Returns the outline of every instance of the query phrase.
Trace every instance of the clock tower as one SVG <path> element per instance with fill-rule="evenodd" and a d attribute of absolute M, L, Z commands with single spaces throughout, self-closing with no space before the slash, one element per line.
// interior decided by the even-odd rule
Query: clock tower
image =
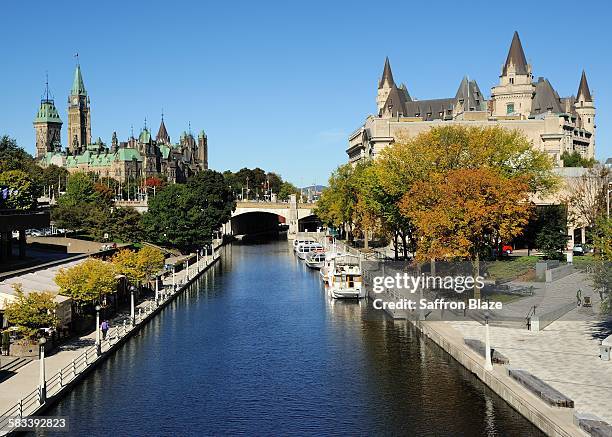
<path fill-rule="evenodd" d="M 70 95 L 68 99 L 68 137 L 69 151 L 71 154 L 80 153 L 85 150 L 86 146 L 91 143 L 90 101 L 85 88 L 81 72 L 80 66 L 77 62 L 73 83 Z"/>

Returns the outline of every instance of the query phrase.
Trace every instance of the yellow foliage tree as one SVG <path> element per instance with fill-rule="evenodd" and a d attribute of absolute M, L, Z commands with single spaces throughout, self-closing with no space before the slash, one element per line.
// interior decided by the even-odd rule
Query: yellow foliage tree
<path fill-rule="evenodd" d="M 56 317 L 55 312 L 57 305 L 52 294 L 48 292 L 36 292 L 24 293 L 20 283 L 14 286 L 16 294 L 16 299 L 12 302 L 5 304 L 4 316 L 10 324 L 18 326 L 21 332 L 29 338 L 37 337 L 40 328 L 55 327 L 59 325 L 59 319 Z"/>
<path fill-rule="evenodd" d="M 137 252 L 127 249 L 121 250 L 113 257 L 112 261 L 119 272 L 127 277 L 130 282 L 139 284 L 147 281 L 155 273 L 162 269 L 164 264 L 164 254 L 159 249 L 149 246 L 145 246 Z"/>
<path fill-rule="evenodd" d="M 117 273 L 115 266 L 111 263 L 94 258 L 90 258 L 85 261 L 72 267 L 60 269 L 55 278 L 55 282 L 60 288 L 60 294 L 70 297 L 79 305 L 88 303 L 99 302 L 103 295 L 116 292 L 117 281 L 116 277 Z"/>

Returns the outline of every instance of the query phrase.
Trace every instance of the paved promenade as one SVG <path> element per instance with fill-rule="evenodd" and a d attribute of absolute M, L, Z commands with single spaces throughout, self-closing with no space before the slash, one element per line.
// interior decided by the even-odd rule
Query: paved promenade
<path fill-rule="evenodd" d="M 37 390 L 39 382 L 40 363 L 38 359 L 33 361 L 18 369 L 14 375 L 6 377 L 0 384 L 0 415 L 20 402 L 20 400 Z M 96 332 L 94 331 L 88 334 L 66 342 L 53 353 L 45 358 L 45 369 L 47 381 L 61 370 L 69 366 L 77 357 L 81 356 L 95 345 Z M 110 321 L 111 327 L 107 336 L 112 337 L 117 333 L 122 331 L 125 322 L 129 322 L 129 309 L 120 313 Z M 146 299 L 135 305 L 137 316 L 140 309 L 151 308 L 154 304 L 153 299 Z M 187 271 L 183 270 L 175 274 L 175 281 L 178 288 L 186 282 Z M 191 265 L 189 269 L 191 279 L 198 274 L 196 265 Z M 200 266 L 203 271 L 211 260 L 210 256 L 206 259 L 202 259 Z M 48 396 L 53 396 L 62 386 L 56 384 L 57 389 L 48 389 Z M 173 281 L 171 275 L 165 279 L 164 283 L 169 289 Z M 102 352 L 109 350 L 111 344 L 104 343 Z M 95 358 L 95 352 L 89 360 L 90 364 Z"/>
<path fill-rule="evenodd" d="M 599 357 L 599 341 L 612 333 L 612 320 L 604 320 L 598 314 L 600 300 L 598 294 L 593 292 L 587 277 L 582 273 L 577 273 L 547 285 L 547 299 L 574 299 L 578 286 L 593 299 L 593 308 L 578 307 L 558 319 L 539 332 L 531 332 L 525 329 L 490 326 L 491 346 L 510 359 L 510 366 L 526 370 L 574 400 L 576 410 L 582 413 L 592 413 L 612 424 L 612 361 L 604 362 Z M 465 338 L 476 338 L 484 341 L 485 326 L 473 321 L 453 321 L 448 323 Z M 525 299 L 527 305 L 540 299 L 536 297 Z M 522 310 L 527 307 L 518 301 L 514 306 Z"/>

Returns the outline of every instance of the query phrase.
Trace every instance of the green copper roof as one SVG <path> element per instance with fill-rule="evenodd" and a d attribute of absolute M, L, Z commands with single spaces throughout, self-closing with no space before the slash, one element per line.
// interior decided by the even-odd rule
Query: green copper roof
<path fill-rule="evenodd" d="M 168 159 L 168 158 L 170 154 L 170 147 L 164 144 L 163 144 L 159 146 L 160 152 L 163 159 Z"/>
<path fill-rule="evenodd" d="M 57 110 L 54 104 L 53 100 L 43 99 L 40 106 L 35 119 L 34 118 L 34 123 L 44 123 L 49 122 L 63 124 L 60 118 Z"/>
<path fill-rule="evenodd" d="M 200 138 L 206 138 L 206 135 L 204 130 L 201 130 L 200 134 L 199 135 Z"/>
<path fill-rule="evenodd" d="M 146 144 L 150 143 L 151 139 L 151 136 L 146 126 L 140 134 L 139 138 L 139 142 L 142 144 Z"/>
<path fill-rule="evenodd" d="M 87 94 L 84 84 L 80 68 L 80 65 L 77 65 L 75 72 L 74 77 L 73 83 L 71 91 L 71 95 L 81 95 L 86 96 Z"/>
<path fill-rule="evenodd" d="M 130 148 L 123 148 L 119 149 L 116 155 L 118 160 L 121 161 L 131 161 L 136 158 L 136 161 L 142 161 L 142 158 L 140 154 L 136 149 Z"/>

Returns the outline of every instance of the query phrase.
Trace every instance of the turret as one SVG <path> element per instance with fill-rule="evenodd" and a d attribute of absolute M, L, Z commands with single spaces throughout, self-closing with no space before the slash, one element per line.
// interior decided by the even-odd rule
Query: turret
<path fill-rule="evenodd" d="M 379 82 L 376 102 L 379 115 L 383 112 L 384 107 L 388 97 L 392 89 L 396 87 L 393 77 L 388 56 L 385 61 L 383 72 L 382 76 Z"/>
<path fill-rule="evenodd" d="M 594 100 L 591 94 L 587 80 L 585 71 L 583 69 L 575 103 L 575 110 L 580 119 L 580 124 L 582 128 L 591 133 L 589 149 L 587 153 L 587 158 L 594 158 L 595 140 L 595 129 L 596 131 L 595 119 L 596 109 L 594 105 Z"/>
<path fill-rule="evenodd" d="M 533 84 L 532 67 L 527 62 L 525 55 L 518 33 L 515 30 L 506 60 L 502 68 L 499 85 L 492 88 L 491 97 L 493 104 L 493 116 L 498 117 L 509 117 L 528 118 L 531 112 L 531 104 L 535 89 Z"/>
<path fill-rule="evenodd" d="M 50 98 L 49 93 L 48 81 L 47 79 L 45 93 L 41 99 L 40 107 L 33 122 L 36 134 L 36 158 L 43 158 L 47 152 L 58 151 L 61 147 L 61 133 L 62 121 L 54 104 L 54 100 Z"/>
<path fill-rule="evenodd" d="M 197 158 L 200 169 L 204 170 L 208 169 L 208 152 L 207 137 L 203 129 L 198 136 L 198 143 Z"/>

